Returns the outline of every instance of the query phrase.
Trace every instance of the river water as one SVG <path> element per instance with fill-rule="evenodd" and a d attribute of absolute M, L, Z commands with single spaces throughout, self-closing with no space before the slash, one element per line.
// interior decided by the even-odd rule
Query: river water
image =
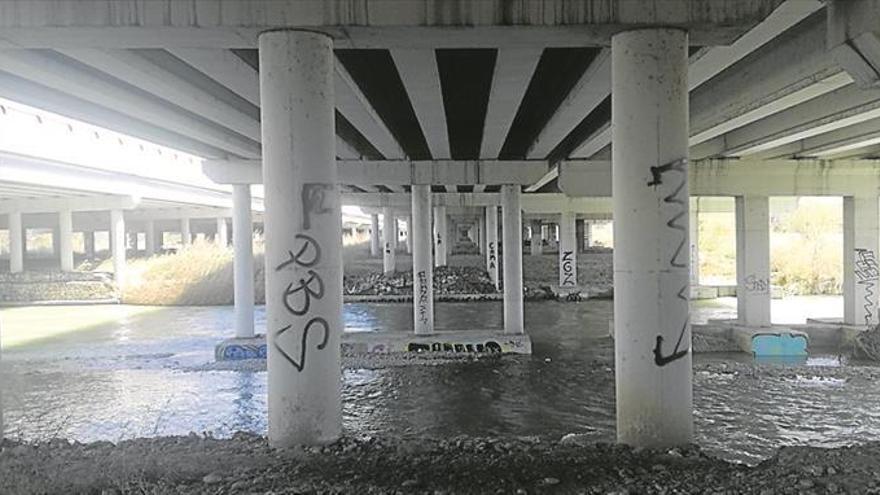
<path fill-rule="evenodd" d="M 2 378 L 8 436 L 32 441 L 58 437 L 82 441 L 117 440 L 146 436 L 206 433 L 225 437 L 238 430 L 266 433 L 266 372 L 204 370 L 204 365 L 213 361 L 213 347 L 232 327 L 231 307 L 173 307 L 141 312 L 83 330 L 4 349 Z M 554 440 L 572 432 L 602 441 L 614 440 L 613 342 L 607 337 L 613 302 L 600 300 L 577 303 L 534 302 L 525 304 L 526 327 L 533 340 L 534 355 L 464 363 L 344 370 L 344 426 L 350 434 L 414 437 L 445 437 L 463 434 L 481 436 L 536 436 Z M 801 366 L 755 365 L 744 355 L 696 355 L 694 362 L 695 429 L 698 443 L 712 453 L 731 460 L 753 463 L 769 455 L 780 445 L 804 444 L 834 446 L 875 439 L 880 432 L 880 373 L 876 368 L 855 365 L 830 354 L 817 354 Z M 345 325 L 352 330 L 408 331 L 411 324 L 410 304 L 345 304 Z M 437 303 L 436 314 L 439 329 L 502 328 L 501 303 Z M 735 307 L 718 303 L 695 307 L 695 320 L 733 315 Z M 800 307 L 834 309 L 837 302 L 821 299 Z M 265 313 L 258 307 L 257 328 L 263 330 Z M 31 308 L 38 323 L 41 308 Z"/>

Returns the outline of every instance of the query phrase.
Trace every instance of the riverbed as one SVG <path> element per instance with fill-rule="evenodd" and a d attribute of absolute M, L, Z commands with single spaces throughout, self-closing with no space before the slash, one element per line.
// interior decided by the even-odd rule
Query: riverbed
<path fill-rule="evenodd" d="M 199 433 L 227 437 L 238 431 L 266 434 L 266 373 L 257 371 L 204 371 L 204 365 L 212 361 L 214 344 L 231 333 L 231 307 L 192 307 L 158 308 L 93 306 L 0 309 L 0 321 L 4 329 L 3 380 L 7 436 L 31 442 L 63 437 L 84 442 Z M 614 441 L 613 344 L 607 333 L 614 303 L 606 299 L 575 303 L 537 302 L 525 305 L 526 329 L 533 339 L 534 355 L 433 366 L 346 367 L 343 386 L 344 424 L 347 434 L 410 439 L 457 436 L 559 438 L 571 433 L 596 441 Z M 782 445 L 840 446 L 877 439 L 880 429 L 880 369 L 849 362 L 825 350 L 796 366 L 758 365 L 742 354 L 696 355 L 694 386 L 696 439 L 706 452 L 729 460 L 754 464 Z M 345 321 L 348 331 L 409 331 L 412 315 L 408 304 L 345 304 Z M 438 329 L 502 328 L 501 303 L 478 303 L 438 303 L 435 310 Z M 802 301 L 774 301 L 774 318 L 794 323 L 806 316 L 834 316 L 840 298 L 816 298 Z M 5 342 L 28 328 L 85 321 L 105 311 L 117 311 L 112 320 L 103 320 L 9 345 Z M 694 320 L 731 316 L 736 306 L 729 300 L 695 303 Z M 265 324 L 265 310 L 257 308 L 257 329 L 261 332 Z"/>

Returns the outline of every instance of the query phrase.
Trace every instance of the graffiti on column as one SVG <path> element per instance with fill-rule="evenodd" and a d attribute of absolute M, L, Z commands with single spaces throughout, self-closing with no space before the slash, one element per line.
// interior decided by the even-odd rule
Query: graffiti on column
<path fill-rule="evenodd" d="M 874 313 L 876 305 L 874 301 L 875 287 L 880 276 L 880 270 L 878 267 L 875 252 L 869 249 L 855 248 L 855 261 L 854 265 L 857 284 L 863 286 L 865 291 L 864 300 L 864 319 L 865 325 L 871 325 L 874 317 Z"/>
<path fill-rule="evenodd" d="M 488 242 L 488 257 L 489 263 L 488 268 L 489 266 L 490 273 L 494 273 L 494 271 L 497 265 L 497 259 L 495 242 Z"/>
<path fill-rule="evenodd" d="M 419 290 L 417 303 L 418 307 L 419 321 L 426 325 L 429 325 L 428 312 L 428 282 L 426 272 L 423 270 L 418 272 Z"/>
<path fill-rule="evenodd" d="M 752 274 L 745 278 L 745 290 L 751 294 L 761 294 L 765 295 L 770 293 L 770 284 L 769 279 L 760 277 Z"/>
<path fill-rule="evenodd" d="M 307 269 L 306 275 L 288 283 L 281 296 L 286 311 L 293 317 L 300 317 L 310 315 L 313 301 L 322 299 L 325 294 L 323 278 L 314 268 L 320 261 L 322 256 L 321 246 L 315 238 L 303 233 L 294 235 L 297 250 L 288 250 L 288 258 L 275 267 L 275 272 L 281 272 L 293 267 Z M 308 336 L 313 329 L 320 330 L 323 334 L 315 349 L 324 350 L 329 342 L 330 325 L 324 317 L 317 314 L 308 320 L 302 329 L 297 329 L 294 321 L 273 332 L 273 344 L 285 360 L 299 372 L 305 370 Z M 301 195 L 303 212 L 302 225 L 304 230 L 309 230 L 313 223 L 313 217 L 331 213 L 332 209 L 325 204 L 327 198 L 326 192 L 332 190 L 333 185 L 316 183 L 305 183 Z M 298 359 L 293 358 L 296 352 L 290 352 L 289 346 L 281 344 L 282 336 L 301 331 Z M 290 273 L 290 277 L 296 277 L 296 273 Z"/>
<path fill-rule="evenodd" d="M 577 285 L 575 278 L 574 268 L 573 251 L 564 251 L 561 256 L 562 279 L 560 285 L 563 287 L 572 287 Z"/>
<path fill-rule="evenodd" d="M 650 167 L 652 178 L 647 185 L 652 188 L 663 183 L 663 174 L 674 172 L 678 177 L 679 181 L 672 193 L 663 198 L 664 203 L 676 206 L 676 210 L 666 223 L 667 228 L 677 231 L 681 238 L 668 262 L 671 268 L 688 268 L 687 264 L 683 262 L 680 258 L 688 242 L 688 232 L 687 225 L 682 225 L 680 220 L 688 218 L 686 209 L 688 197 L 684 194 L 687 176 L 687 159 L 683 158 L 663 165 Z M 653 351 L 655 364 L 662 367 L 686 356 L 690 351 L 690 347 L 681 348 L 689 323 L 689 313 L 684 320 L 676 343 L 670 355 L 663 355 L 662 348 L 664 339 L 662 335 L 657 335 Z M 688 284 L 686 281 L 677 294 L 677 298 L 688 304 L 689 296 Z"/>

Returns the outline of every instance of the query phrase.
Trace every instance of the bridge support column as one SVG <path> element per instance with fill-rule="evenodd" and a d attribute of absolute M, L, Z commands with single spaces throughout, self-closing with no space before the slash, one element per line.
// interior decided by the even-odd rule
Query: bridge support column
<path fill-rule="evenodd" d="M 877 252 L 880 241 L 878 234 L 880 219 L 878 219 L 878 196 L 844 197 L 843 223 L 844 233 L 844 266 L 843 270 L 844 320 L 846 324 L 874 326 L 878 321 L 878 302 L 880 269 L 878 269 Z"/>
<path fill-rule="evenodd" d="M 543 227 L 540 221 L 534 220 L 531 222 L 530 235 L 530 255 L 534 256 L 541 255 L 543 251 Z"/>
<path fill-rule="evenodd" d="M 413 228 L 413 217 L 409 215 L 406 219 L 406 237 L 405 241 L 407 254 L 412 254 L 412 250 L 413 248 L 412 244 Z"/>
<path fill-rule="evenodd" d="M 111 253 L 114 269 L 114 278 L 118 288 L 121 290 L 123 286 L 125 278 L 126 262 L 126 237 L 125 224 L 123 210 L 114 209 L 110 211 L 110 233 Z"/>
<path fill-rule="evenodd" d="M 9 265 L 11 273 L 19 273 L 23 271 L 24 265 L 24 232 L 22 224 L 22 214 L 19 212 L 13 212 L 8 214 L 8 222 L 10 249 L 10 263 Z"/>
<path fill-rule="evenodd" d="M 83 231 L 84 249 L 84 253 L 87 259 L 93 259 L 95 256 L 95 231 Z"/>
<path fill-rule="evenodd" d="M 578 287 L 577 270 L 578 246 L 576 240 L 575 213 L 568 211 L 560 214 L 560 240 L 558 256 L 559 262 L 559 287 L 564 289 Z"/>
<path fill-rule="evenodd" d="M 615 246 L 614 271 L 615 357 L 618 442 L 635 446 L 660 447 L 690 443 L 693 438 L 691 340 L 689 319 L 688 248 L 688 195 L 687 176 L 688 139 L 687 32 L 665 27 L 620 32 L 612 37 L 612 117 L 613 157 L 612 184 Z"/>
<path fill-rule="evenodd" d="M 216 232 L 215 241 L 218 246 L 223 247 L 228 247 L 228 227 L 226 218 L 222 217 L 218 217 L 216 220 Z"/>
<path fill-rule="evenodd" d="M 434 261 L 435 267 L 447 266 L 447 246 L 448 242 L 447 233 L 447 229 L 446 206 L 434 206 Z"/>
<path fill-rule="evenodd" d="M 381 245 L 379 223 L 379 219 L 378 214 L 372 214 L 371 217 L 370 246 L 370 251 L 371 257 L 379 257 L 381 250 Z"/>
<path fill-rule="evenodd" d="M 383 238 L 383 271 L 386 275 L 393 274 L 396 270 L 396 256 L 397 238 L 396 220 L 390 207 L 385 207 L 383 210 L 383 228 L 382 232 Z"/>
<path fill-rule="evenodd" d="M 689 222 L 689 243 L 690 265 L 690 284 L 695 287 L 700 285 L 699 266 L 699 198 L 691 198 Z"/>
<path fill-rule="evenodd" d="M 253 230 L 251 210 L 251 193 L 249 184 L 233 184 L 233 215 L 232 219 L 234 290 L 234 314 L 235 334 L 236 338 L 250 338 L 254 336 L 254 268 L 253 245 Z"/>
<path fill-rule="evenodd" d="M 335 156 L 334 103 L 334 60 L 332 39 L 327 35 L 311 31 L 279 30 L 260 33 L 259 45 L 265 214 L 267 296 L 269 443 L 276 447 L 323 444 L 335 441 L 341 435 L 341 369 L 340 346 L 342 327 L 342 262 L 341 205 Z"/>
<path fill-rule="evenodd" d="M 182 218 L 180 221 L 181 245 L 182 247 L 186 247 L 190 246 L 192 242 L 191 223 L 189 218 Z"/>
<path fill-rule="evenodd" d="M 154 256 L 157 251 L 157 240 L 155 224 L 154 220 L 147 220 L 145 223 L 145 253 L 147 257 Z"/>
<path fill-rule="evenodd" d="M 579 253 L 584 252 L 585 248 L 585 229 L 584 231 L 585 224 L 584 220 L 578 218 L 575 222 L 575 229 L 576 247 Z"/>
<path fill-rule="evenodd" d="M 485 219 L 486 239 L 486 261 L 487 271 L 490 279 L 494 284 L 497 291 L 500 284 L 498 261 L 498 206 L 490 206 L 485 208 L 486 220 Z"/>
<path fill-rule="evenodd" d="M 769 203 L 767 197 L 747 195 L 735 197 L 736 215 L 737 296 L 737 307 L 739 324 L 754 327 L 770 326 L 771 322 L 770 250 L 769 233 Z"/>
<path fill-rule="evenodd" d="M 72 239 L 73 234 L 72 223 L 72 212 L 69 210 L 63 210 L 58 213 L 58 228 L 57 233 L 59 237 L 58 240 L 60 268 L 62 272 L 68 272 L 73 271 L 74 265 L 74 261 Z"/>
<path fill-rule="evenodd" d="M 520 203 L 521 190 L 519 185 L 501 185 L 501 194 L 503 246 L 504 325 L 504 332 L 511 334 L 524 334 L 523 295 L 522 252 L 522 215 Z"/>
<path fill-rule="evenodd" d="M 414 330 L 416 334 L 430 334 L 434 332 L 433 274 L 431 227 L 431 189 L 429 185 L 414 185 L 412 187 L 412 215 L 408 224 L 408 240 L 412 237 L 412 245 L 414 312 Z"/>

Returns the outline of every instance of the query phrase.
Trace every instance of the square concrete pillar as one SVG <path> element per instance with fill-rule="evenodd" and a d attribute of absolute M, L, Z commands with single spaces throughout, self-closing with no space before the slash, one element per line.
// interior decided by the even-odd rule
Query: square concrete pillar
<path fill-rule="evenodd" d="M 846 324 L 872 326 L 878 324 L 878 295 L 880 291 L 878 280 L 879 272 L 877 260 L 879 219 L 878 218 L 878 196 L 870 196 L 844 197 L 843 206 L 843 224 L 844 236 L 843 269 L 844 318 Z"/>
<path fill-rule="evenodd" d="M 8 214 L 8 222 L 10 249 L 10 273 L 19 273 L 23 271 L 24 266 L 24 230 L 22 224 L 22 214 L 19 212 L 13 212 Z"/>
<path fill-rule="evenodd" d="M 58 253 L 61 271 L 69 272 L 73 271 L 74 263 L 72 240 L 73 233 L 72 226 L 72 212 L 69 210 L 63 210 L 58 213 L 58 219 L 59 227 L 57 231 L 58 237 Z"/>
<path fill-rule="evenodd" d="M 770 249 L 769 232 L 769 202 L 767 196 L 744 195 L 736 197 L 736 236 L 738 320 L 741 325 L 756 327 L 770 326 L 771 320 Z"/>

